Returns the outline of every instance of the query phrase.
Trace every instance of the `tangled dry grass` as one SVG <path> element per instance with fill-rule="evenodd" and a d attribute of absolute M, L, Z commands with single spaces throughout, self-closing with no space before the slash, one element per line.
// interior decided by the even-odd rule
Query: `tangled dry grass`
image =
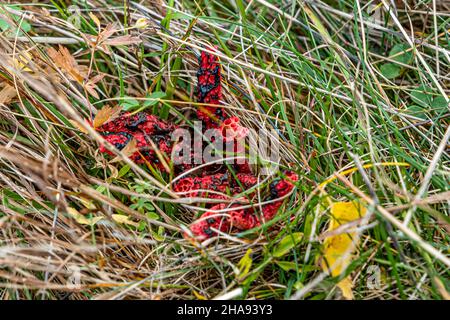
<path fill-rule="evenodd" d="M 340 279 L 330 277 L 318 267 L 330 209 L 324 198 L 336 201 L 364 200 L 372 219 L 357 227 L 361 239 L 358 256 L 345 273 L 352 276 L 355 299 L 449 299 L 449 134 L 450 3 L 443 1 L 177 1 L 91 1 L 30 2 L 12 5 L 0 3 L 0 159 L 0 298 L 7 299 L 208 299 L 216 297 L 259 299 L 326 299 L 343 297 L 336 285 Z M 301 179 L 274 223 L 276 227 L 213 238 L 201 244 L 183 238 L 181 231 L 199 215 L 191 200 L 174 193 L 169 184 L 174 177 L 131 162 L 124 153 L 116 151 L 116 162 L 97 152 L 103 138 L 85 122 L 106 105 L 146 110 L 183 125 L 197 106 L 194 93 L 198 50 L 217 44 L 225 78 L 224 107 L 249 127 L 278 133 L 281 144 L 281 167 L 293 169 Z M 273 254 L 288 235 L 302 231 L 303 240 L 279 256 Z M 380 284 L 374 288 L 366 286 L 369 266 L 378 268 Z M 394 47 L 404 49 L 393 54 Z"/>

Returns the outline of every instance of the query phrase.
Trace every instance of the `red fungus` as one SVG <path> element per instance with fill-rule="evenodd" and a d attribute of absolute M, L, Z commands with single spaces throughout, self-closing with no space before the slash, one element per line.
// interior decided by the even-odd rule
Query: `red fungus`
<path fill-rule="evenodd" d="M 137 150 L 129 158 L 139 164 L 148 162 L 160 170 L 166 170 L 159 161 L 158 152 L 169 159 L 172 152 L 173 144 L 171 135 L 178 126 L 145 112 L 139 112 L 135 114 L 125 112 L 113 121 L 108 122 L 96 129 L 106 140 L 121 151 L 134 137 Z M 283 202 L 282 198 L 294 189 L 294 183 L 299 180 L 297 174 L 290 172 L 285 172 L 286 178 L 273 180 L 269 186 L 269 195 L 263 199 L 271 202 L 262 206 L 262 221 L 255 212 L 255 208 L 240 209 L 238 204 L 229 205 L 224 203 L 214 205 L 196 221 L 191 224 L 190 229 L 193 235 L 200 241 L 216 235 L 213 229 L 228 232 L 233 228 L 240 230 L 247 230 L 256 227 L 262 222 L 271 220 L 276 214 Z M 249 129 L 241 126 L 238 116 L 228 117 L 219 103 L 222 97 L 221 76 L 221 69 L 217 56 L 202 52 L 199 58 L 197 97 L 198 101 L 202 104 L 197 111 L 197 118 L 205 123 L 203 129 L 213 129 L 218 130 L 225 144 L 233 144 L 233 151 L 236 156 L 244 152 L 244 145 L 239 142 L 248 135 Z M 185 197 L 200 197 L 227 200 L 257 185 L 258 180 L 256 176 L 252 174 L 248 162 L 232 161 L 233 175 L 226 166 L 219 166 L 217 172 L 212 175 L 207 169 L 197 176 L 191 174 L 173 184 L 174 191 Z M 175 166 L 176 172 L 183 173 L 194 167 L 193 163 L 182 163 Z M 98 151 L 114 155 L 101 144 Z M 199 156 L 193 152 L 189 156 L 191 160 Z M 228 208 L 234 209 L 221 213 L 214 212 Z M 251 192 L 248 197 L 253 197 L 256 192 Z M 215 171 L 217 166 L 211 166 Z"/>

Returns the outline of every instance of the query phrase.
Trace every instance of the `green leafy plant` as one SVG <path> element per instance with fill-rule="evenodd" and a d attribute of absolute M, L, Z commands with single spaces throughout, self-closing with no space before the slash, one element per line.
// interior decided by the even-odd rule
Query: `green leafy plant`
<path fill-rule="evenodd" d="M 389 54 L 389 58 L 393 59 L 393 60 L 403 64 L 408 65 L 413 61 L 413 54 L 409 45 L 405 44 L 396 44 L 391 50 Z M 406 69 L 404 66 L 394 63 L 389 62 L 381 65 L 380 70 L 383 75 L 388 79 L 393 79 L 398 77 L 402 75 Z"/>
<path fill-rule="evenodd" d="M 23 36 L 27 32 L 31 31 L 32 27 L 26 20 L 22 19 L 20 15 L 15 14 L 7 13 L 6 9 L 4 9 L 0 4 L 0 14 L 10 18 L 14 21 L 9 22 L 5 19 L 0 18 L 0 30 L 4 32 L 8 36 L 12 37 L 16 36 Z M 11 5 L 7 8 L 13 9 L 17 11 L 21 11 L 23 9 L 19 6 Z M 19 30 L 17 29 L 17 25 L 19 26 Z"/>

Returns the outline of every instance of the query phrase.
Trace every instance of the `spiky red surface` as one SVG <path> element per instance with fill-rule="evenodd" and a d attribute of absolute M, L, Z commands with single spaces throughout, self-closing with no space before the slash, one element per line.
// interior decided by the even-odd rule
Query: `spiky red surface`
<path fill-rule="evenodd" d="M 124 112 L 117 118 L 96 129 L 108 142 L 114 145 L 117 149 L 121 150 L 134 138 L 137 143 L 137 150 L 129 157 L 137 163 L 149 163 L 161 170 L 165 169 L 157 154 L 169 159 L 172 152 L 173 144 L 171 134 L 177 127 L 176 125 L 144 112 L 133 114 Z M 269 186 L 269 195 L 263 199 L 271 202 L 262 206 L 261 214 L 255 212 L 255 208 L 242 209 L 238 204 L 231 205 L 224 203 L 214 205 L 197 220 L 191 224 L 190 229 L 195 238 L 201 240 L 206 239 L 217 234 L 212 229 L 228 232 L 233 228 L 240 230 L 248 230 L 272 219 L 277 213 L 283 202 L 281 198 L 291 192 L 298 177 L 294 172 L 285 172 L 286 178 L 274 180 Z M 202 104 L 197 111 L 197 118 L 203 121 L 205 129 L 216 129 L 226 145 L 232 143 L 234 155 L 240 155 L 244 150 L 244 145 L 239 143 L 248 133 L 248 129 L 241 125 L 238 117 L 227 117 L 219 102 L 222 97 L 221 76 L 221 69 L 217 56 L 202 52 L 199 59 L 197 96 L 198 100 Z M 240 194 L 256 185 L 258 181 L 257 177 L 251 173 L 250 165 L 245 161 L 241 164 L 234 160 L 231 164 L 235 174 L 230 173 L 226 166 L 212 167 L 216 172 L 212 175 L 206 170 L 198 176 L 189 175 L 174 184 L 174 191 L 185 197 L 198 197 L 227 200 Z M 195 166 L 189 162 L 175 166 L 176 172 L 183 173 Z M 113 155 L 102 144 L 98 150 Z M 199 155 L 191 153 L 191 160 Z M 225 210 L 222 214 L 212 211 Z M 255 192 L 246 195 L 252 197 Z"/>

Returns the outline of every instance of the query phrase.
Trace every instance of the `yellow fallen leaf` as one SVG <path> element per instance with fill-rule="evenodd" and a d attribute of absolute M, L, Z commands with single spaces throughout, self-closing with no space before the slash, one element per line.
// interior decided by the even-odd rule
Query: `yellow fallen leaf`
<path fill-rule="evenodd" d="M 96 224 L 99 221 L 103 219 L 103 217 L 97 217 L 87 218 L 83 215 L 79 213 L 76 209 L 70 207 L 67 209 L 67 213 L 72 217 L 80 224 L 92 226 Z"/>
<path fill-rule="evenodd" d="M 353 254 L 357 247 L 358 243 L 358 236 L 356 232 L 348 232 L 327 237 L 324 242 L 324 253 L 321 262 L 322 269 L 330 274 L 334 277 L 338 276 L 344 272 L 353 259 Z M 328 232 L 332 231 L 345 224 L 359 219 L 364 216 L 367 209 L 357 202 L 337 202 L 332 204 L 331 211 L 331 217 L 329 225 Z M 352 286 L 352 282 L 350 276 L 348 276 L 340 281 L 337 285 L 342 291 L 344 298 L 349 299 L 353 299 Z"/>
<path fill-rule="evenodd" d="M 139 224 L 131 220 L 128 216 L 120 214 L 113 214 L 112 217 L 112 219 L 118 223 L 131 225 L 138 228 Z"/>
<path fill-rule="evenodd" d="M 193 293 L 198 300 L 208 300 L 207 298 L 199 293 L 195 290 L 193 290 Z"/>
<path fill-rule="evenodd" d="M 115 107 L 111 108 L 109 105 L 105 105 L 101 110 L 99 110 L 95 117 L 93 121 L 93 124 L 94 128 L 98 128 L 104 124 L 115 119 L 119 116 L 121 111 L 121 107 L 119 105 Z"/>
<path fill-rule="evenodd" d="M 348 300 L 353 300 L 354 298 L 352 290 L 353 285 L 350 276 L 348 276 L 341 281 L 336 285 L 341 289 L 343 297 Z"/>
<path fill-rule="evenodd" d="M 17 93 L 16 89 L 8 84 L 5 83 L 5 84 L 4 88 L 0 90 L 0 104 L 8 104 L 15 96 L 16 98 Z"/>
<path fill-rule="evenodd" d="M 72 78 L 71 79 L 81 84 L 82 84 L 87 75 L 87 71 L 85 66 L 78 65 L 77 61 L 75 59 L 67 48 L 61 45 L 60 44 L 58 50 L 51 48 L 48 49 L 47 52 L 50 57 L 57 67 L 64 71 L 68 75 Z"/>
<path fill-rule="evenodd" d="M 29 68 L 27 66 L 30 62 L 32 60 L 32 56 L 31 54 L 27 52 L 23 52 L 14 56 L 13 61 L 14 67 L 20 70 L 21 70 L 29 72 L 33 71 Z"/>

